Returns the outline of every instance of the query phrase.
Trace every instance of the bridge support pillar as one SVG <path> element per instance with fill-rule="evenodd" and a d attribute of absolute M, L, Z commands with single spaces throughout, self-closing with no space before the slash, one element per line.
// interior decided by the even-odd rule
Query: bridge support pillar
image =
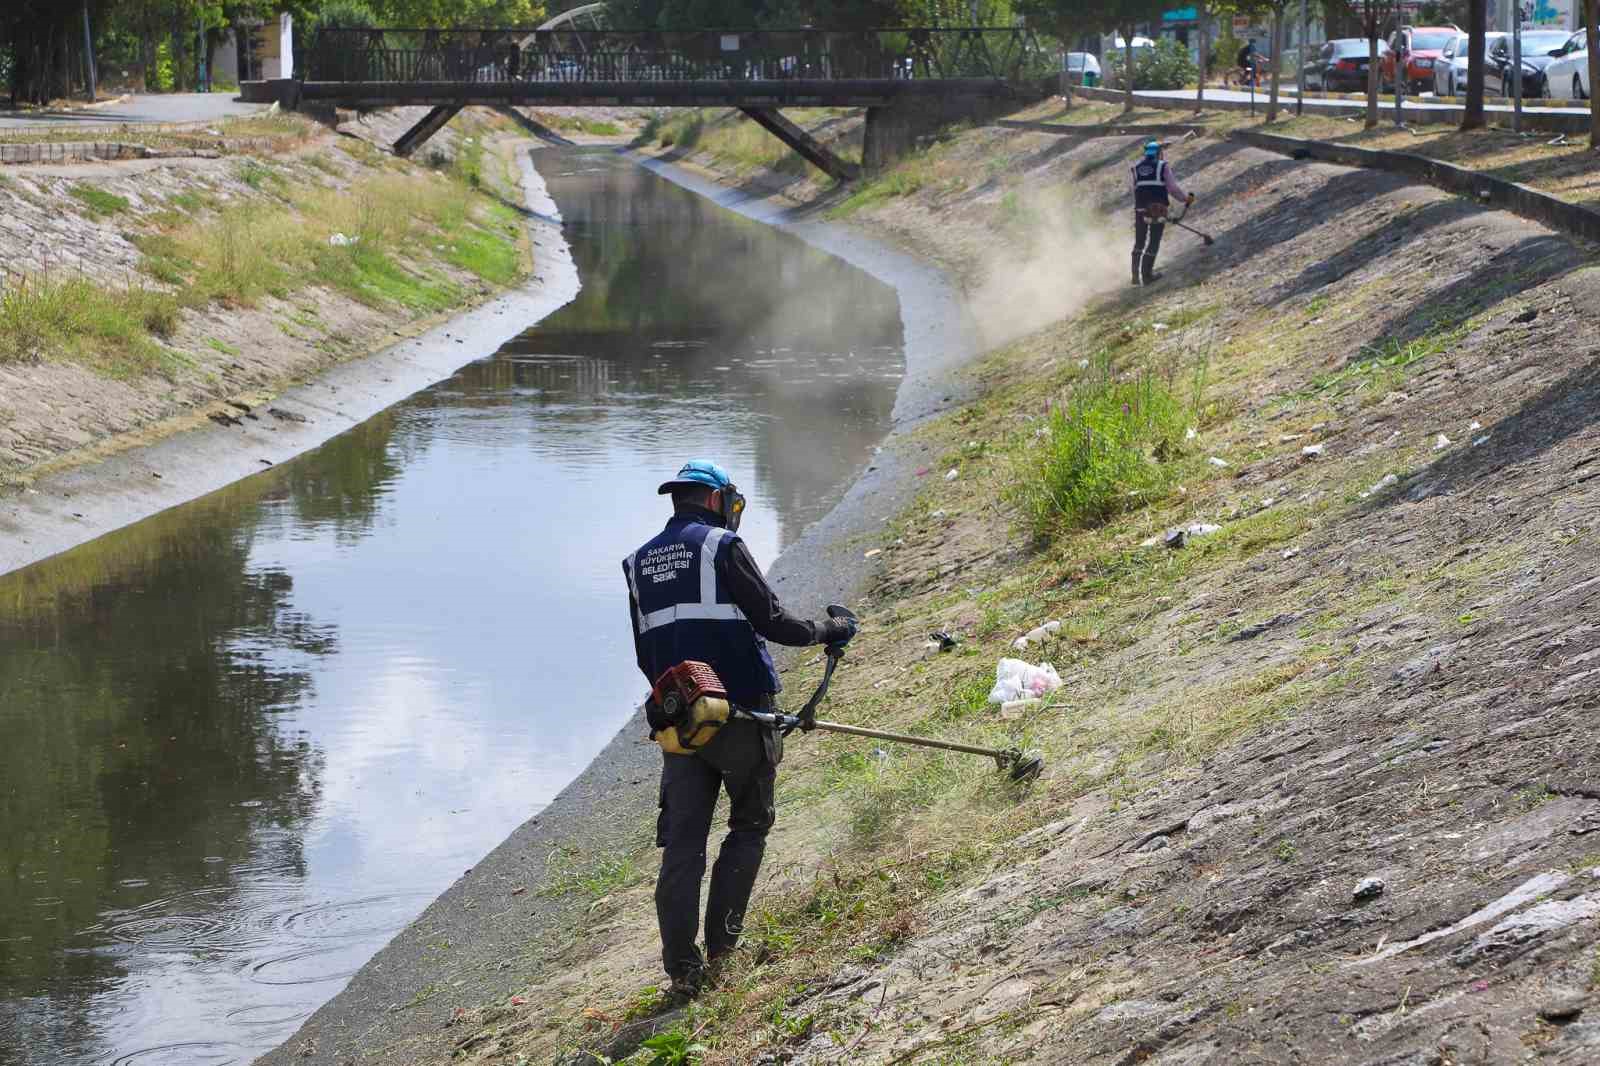
<path fill-rule="evenodd" d="M 396 142 L 393 149 L 395 156 L 408 157 L 420 146 L 445 126 L 451 118 L 461 110 L 463 105 L 456 104 L 435 106 L 415 125 L 400 137 Z"/>
<path fill-rule="evenodd" d="M 740 108 L 742 113 L 756 122 L 808 161 L 838 181 L 842 182 L 854 180 L 860 175 L 860 168 L 838 157 L 828 148 L 786 117 L 776 108 L 747 108 Z"/>
<path fill-rule="evenodd" d="M 919 123 L 915 122 L 911 111 L 903 105 L 895 106 L 868 107 L 865 118 L 862 170 L 869 177 L 877 176 L 891 167 L 900 159 L 912 151 Z"/>

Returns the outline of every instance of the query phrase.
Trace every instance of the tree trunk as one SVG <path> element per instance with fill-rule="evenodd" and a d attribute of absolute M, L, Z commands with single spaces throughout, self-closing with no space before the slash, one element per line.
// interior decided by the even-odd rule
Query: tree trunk
<path fill-rule="evenodd" d="M 1367 94 L 1367 108 L 1364 128 L 1373 129 L 1378 126 L 1378 93 L 1380 74 L 1379 54 L 1377 44 L 1377 15 L 1373 13 L 1367 17 L 1365 28 L 1369 46 L 1369 70 Z"/>
<path fill-rule="evenodd" d="M 1131 25 L 1124 28 L 1123 35 L 1124 46 L 1122 55 L 1123 61 L 1123 77 L 1125 93 L 1124 106 L 1124 113 L 1130 112 L 1134 109 L 1133 92 L 1133 72 L 1134 68 L 1133 29 Z"/>
<path fill-rule="evenodd" d="M 1591 121 L 1590 144 L 1592 148 L 1600 147 L 1600 109 L 1596 103 L 1596 85 L 1600 83 L 1600 33 L 1597 33 L 1597 19 L 1600 19 L 1600 0 L 1588 0 L 1585 33 L 1587 52 L 1588 91 L 1590 98 Z"/>
<path fill-rule="evenodd" d="M 1271 52 L 1269 58 L 1272 65 L 1269 99 L 1265 119 L 1266 124 L 1276 121 L 1278 112 L 1282 64 L 1281 59 L 1283 48 L 1283 7 L 1281 3 L 1273 9 L 1273 19 L 1271 35 Z"/>
<path fill-rule="evenodd" d="M 1196 99 L 1195 114 L 1199 115 L 1203 107 L 1209 62 L 1209 14 L 1204 0 L 1196 5 L 1199 39 L 1199 79 Z"/>
<path fill-rule="evenodd" d="M 1487 17 L 1487 0 L 1470 0 L 1469 17 L 1468 87 L 1463 116 L 1460 128 L 1464 130 L 1480 129 L 1485 127 L 1484 95 L 1484 68 L 1486 47 Z"/>
<path fill-rule="evenodd" d="M 147 32 L 141 35 L 141 90 L 148 93 L 153 90 L 152 78 L 155 70 L 156 54 L 156 44 L 154 36 Z"/>

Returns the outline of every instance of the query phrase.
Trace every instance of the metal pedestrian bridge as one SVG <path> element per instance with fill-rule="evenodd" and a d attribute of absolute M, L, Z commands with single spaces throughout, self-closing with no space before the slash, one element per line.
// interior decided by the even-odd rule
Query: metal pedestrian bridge
<path fill-rule="evenodd" d="M 597 4 L 576 9 L 533 29 L 324 29 L 315 37 L 297 80 L 246 87 L 247 92 L 291 106 L 372 108 L 424 105 L 433 109 L 394 146 L 399 154 L 409 154 L 465 106 L 519 107 L 536 106 L 727 107 L 741 109 L 825 171 L 844 181 L 859 173 L 778 113 L 785 106 L 868 108 L 865 156 L 870 170 L 899 154 L 920 128 L 956 118 L 985 102 L 1031 99 L 1041 96 L 1056 64 L 1027 27 L 908 27 L 877 29 L 622 31 L 603 28 Z"/>

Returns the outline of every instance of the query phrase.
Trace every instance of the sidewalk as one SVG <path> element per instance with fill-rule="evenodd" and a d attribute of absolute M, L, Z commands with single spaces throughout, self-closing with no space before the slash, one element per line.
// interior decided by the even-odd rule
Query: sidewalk
<path fill-rule="evenodd" d="M 131 124 L 165 124 L 202 123 L 257 114 L 266 109 L 266 105 L 237 102 L 231 95 L 222 93 L 187 93 L 183 94 L 135 94 L 113 103 L 56 111 L 0 111 L 0 132 L 82 130 L 103 127 L 109 129 Z"/>

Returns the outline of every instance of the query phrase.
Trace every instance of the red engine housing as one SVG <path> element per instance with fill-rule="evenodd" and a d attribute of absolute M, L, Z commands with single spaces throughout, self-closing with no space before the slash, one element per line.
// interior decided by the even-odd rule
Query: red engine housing
<path fill-rule="evenodd" d="M 677 719 L 680 714 L 698 700 L 705 697 L 727 700 L 727 694 L 721 679 L 710 665 L 696 661 L 685 661 L 672 667 L 662 674 L 653 687 L 652 698 L 669 719 Z"/>

